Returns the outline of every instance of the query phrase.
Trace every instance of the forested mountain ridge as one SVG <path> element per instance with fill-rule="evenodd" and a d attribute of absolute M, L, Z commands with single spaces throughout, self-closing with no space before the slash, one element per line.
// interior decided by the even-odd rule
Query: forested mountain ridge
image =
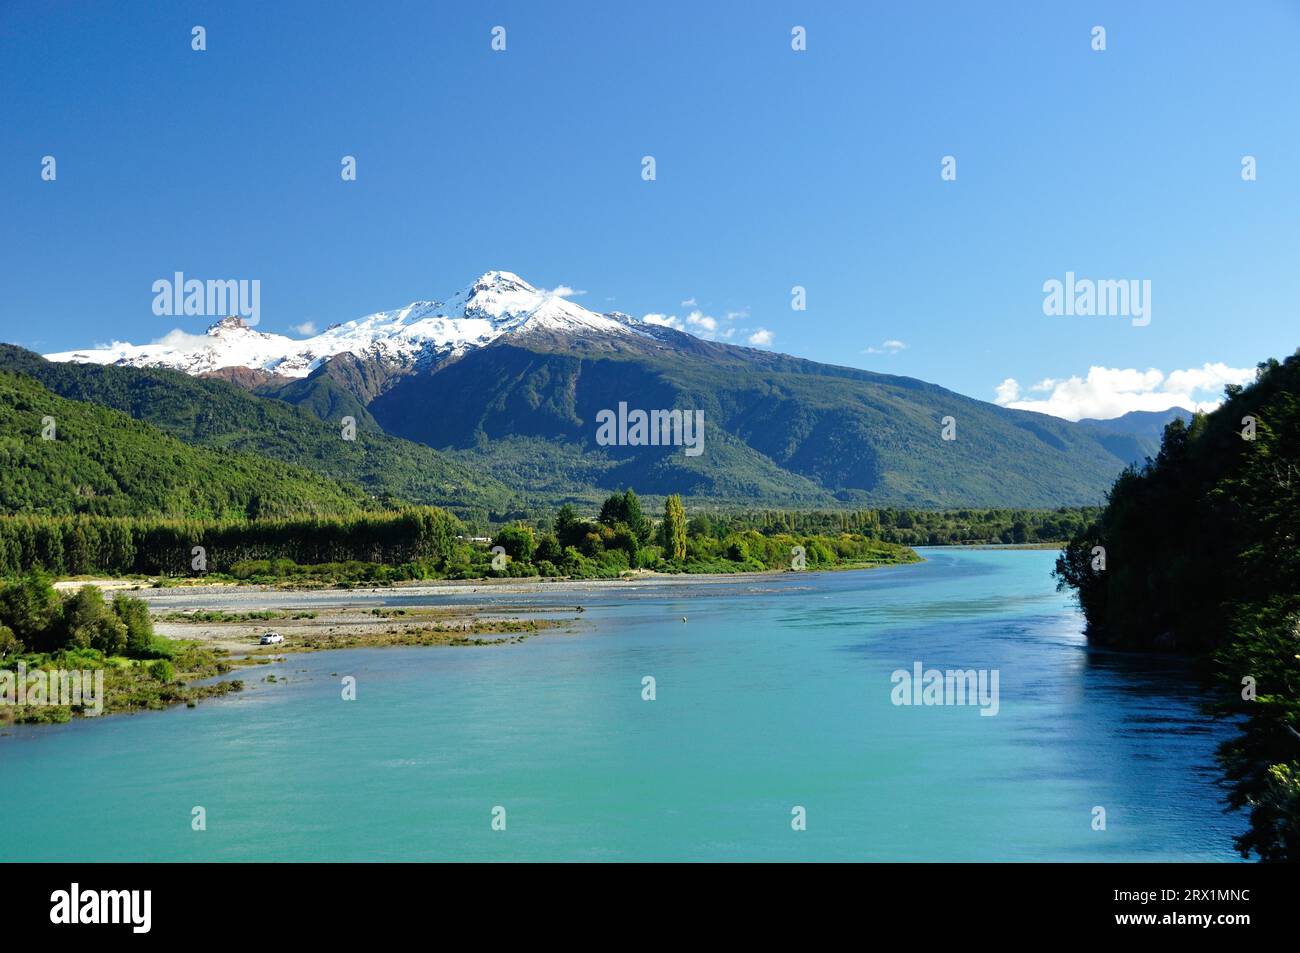
<path fill-rule="evenodd" d="M 499 515 L 507 512 L 517 495 L 493 477 L 428 448 L 382 434 L 366 414 L 357 418 L 357 440 L 342 440 L 342 412 L 326 420 L 273 399 L 259 397 L 225 380 L 193 377 L 177 370 L 50 362 L 33 353 L 11 345 L 0 345 L 0 369 L 25 374 L 65 398 L 103 405 L 128 414 L 190 444 L 211 449 L 247 452 L 306 468 L 321 476 L 356 484 L 377 498 L 443 506 L 464 514 Z"/>
<path fill-rule="evenodd" d="M 770 486 L 784 491 L 771 505 L 826 505 L 825 501 L 919 507 L 980 506 L 1046 506 L 1099 503 L 1105 487 L 1131 459 L 1111 453 L 1098 433 L 1054 417 L 1005 409 L 919 381 L 690 338 L 687 347 L 668 337 L 612 339 L 604 349 L 577 350 L 561 335 L 500 339 L 453 362 L 401 377 L 367 407 L 384 430 L 443 449 L 479 453 L 499 464 L 510 441 L 545 440 L 581 479 L 602 486 L 634 485 L 653 495 L 681 491 L 694 497 L 766 503 Z M 595 415 L 622 402 L 634 407 L 698 409 L 704 412 L 707 449 L 702 457 L 688 458 L 676 447 L 596 447 Z M 941 437 L 946 416 L 956 422 L 955 440 Z M 434 405 L 453 412 L 434 415 L 423 411 Z"/>
<path fill-rule="evenodd" d="M 356 513 L 375 506 L 362 491 L 295 466 L 243 452 L 218 452 L 188 445 L 122 412 L 57 396 L 29 377 L 0 370 L 0 512 L 57 515 L 80 514 L 201 518 L 254 518 L 275 516 Z"/>

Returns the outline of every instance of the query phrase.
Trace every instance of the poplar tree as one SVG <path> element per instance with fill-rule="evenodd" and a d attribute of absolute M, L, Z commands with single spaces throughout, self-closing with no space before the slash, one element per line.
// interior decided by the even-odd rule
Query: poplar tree
<path fill-rule="evenodd" d="M 670 495 L 665 502 L 664 521 L 661 529 L 664 554 L 673 561 L 684 561 L 686 556 L 686 517 L 680 495 Z"/>

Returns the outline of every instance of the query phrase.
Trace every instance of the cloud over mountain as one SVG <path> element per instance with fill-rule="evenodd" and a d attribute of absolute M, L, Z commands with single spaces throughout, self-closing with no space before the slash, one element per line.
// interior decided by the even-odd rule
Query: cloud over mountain
<path fill-rule="evenodd" d="M 1069 420 L 1114 418 L 1133 411 L 1162 411 L 1176 406 L 1192 410 L 1209 410 L 1220 405 L 1222 389 L 1229 384 L 1242 385 L 1254 379 L 1255 368 L 1232 368 L 1223 363 L 1207 363 L 1200 367 L 1165 373 L 1153 367 L 1146 370 L 1091 367 L 1085 377 L 1073 376 L 1063 379 L 1046 378 L 1027 388 L 1030 393 L 1046 395 L 1041 397 L 1028 397 L 1017 379 L 1007 378 L 995 387 L 995 402 L 1000 406 L 1049 414 Z"/>

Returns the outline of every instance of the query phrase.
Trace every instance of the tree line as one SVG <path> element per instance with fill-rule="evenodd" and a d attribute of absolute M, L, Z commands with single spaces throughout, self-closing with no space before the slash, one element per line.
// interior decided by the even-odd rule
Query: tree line
<path fill-rule="evenodd" d="M 782 569 L 826 568 L 834 565 L 901 563 L 918 559 L 908 547 L 849 531 L 815 534 L 784 530 L 773 524 L 764 532 L 701 515 L 688 518 L 680 495 L 665 497 L 663 516 L 657 523 L 644 511 L 639 496 L 630 489 L 607 497 L 595 519 L 583 517 L 570 505 L 562 506 L 552 522 L 520 523 L 500 529 L 491 543 L 511 559 L 508 565 L 495 567 L 495 574 L 593 577 L 615 575 L 628 570 L 647 569 L 663 572 L 737 572 Z"/>
<path fill-rule="evenodd" d="M 1054 509 L 993 509 L 967 508 L 943 510 L 902 509 L 887 507 L 836 511 L 798 511 L 770 510 L 697 513 L 692 519 L 701 532 L 716 536 L 752 530 L 765 534 L 780 533 L 830 534 L 855 533 L 889 542 L 907 545 L 1014 544 L 1057 543 L 1067 541 L 1098 517 L 1101 507 L 1062 507 Z"/>
<path fill-rule="evenodd" d="M 333 517 L 246 520 L 191 520 L 133 517 L 0 515 L 0 575 L 16 576 L 36 568 L 55 575 L 78 575 L 100 572 L 124 575 L 192 575 L 203 572 L 230 572 L 238 563 L 285 559 L 301 565 L 353 561 L 390 565 L 419 562 L 439 567 L 448 560 L 462 527 L 454 517 L 436 508 L 421 508 Z"/>

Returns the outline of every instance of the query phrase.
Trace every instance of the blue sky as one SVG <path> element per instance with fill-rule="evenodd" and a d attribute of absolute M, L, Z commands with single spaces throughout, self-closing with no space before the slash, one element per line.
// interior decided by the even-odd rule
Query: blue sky
<path fill-rule="evenodd" d="M 262 330 L 285 331 L 308 320 L 321 327 L 414 300 L 447 296 L 487 269 L 513 270 L 539 286 L 570 285 L 590 309 L 710 317 L 739 344 L 765 330 L 778 351 L 929 380 L 985 400 L 1051 401 L 1054 413 L 1143 406 L 1220 374 L 1205 364 L 1240 370 L 1300 346 L 1300 86 L 1297 82 L 1300 4 L 1270 0 L 1247 3 L 574 3 L 61 3 L 0 1 L 0 338 L 48 352 L 114 340 L 152 341 L 175 327 L 200 333 L 207 320 L 153 315 L 151 282 L 173 274 L 260 279 Z M 1127 318 L 1043 315 L 1043 283 L 1070 270 L 1083 277 L 1151 280 L 1151 324 L 1135 328 Z M 340 180 L 341 156 L 357 156 L 357 182 Z M 1241 181 L 1241 156 L 1257 157 L 1258 181 Z M 207 27 L 207 52 L 190 50 L 192 25 Z M 790 50 L 792 26 L 807 27 L 807 51 Z M 940 180 L 942 156 L 957 157 L 957 181 Z M 506 26 L 507 51 L 490 50 L 492 26 Z M 57 157 L 57 181 L 41 181 L 43 155 Z M 807 311 L 790 309 L 792 286 L 807 288 Z M 656 157 L 657 180 L 641 180 L 641 156 Z M 1090 48 L 1093 26 L 1106 27 L 1106 52 Z"/>

